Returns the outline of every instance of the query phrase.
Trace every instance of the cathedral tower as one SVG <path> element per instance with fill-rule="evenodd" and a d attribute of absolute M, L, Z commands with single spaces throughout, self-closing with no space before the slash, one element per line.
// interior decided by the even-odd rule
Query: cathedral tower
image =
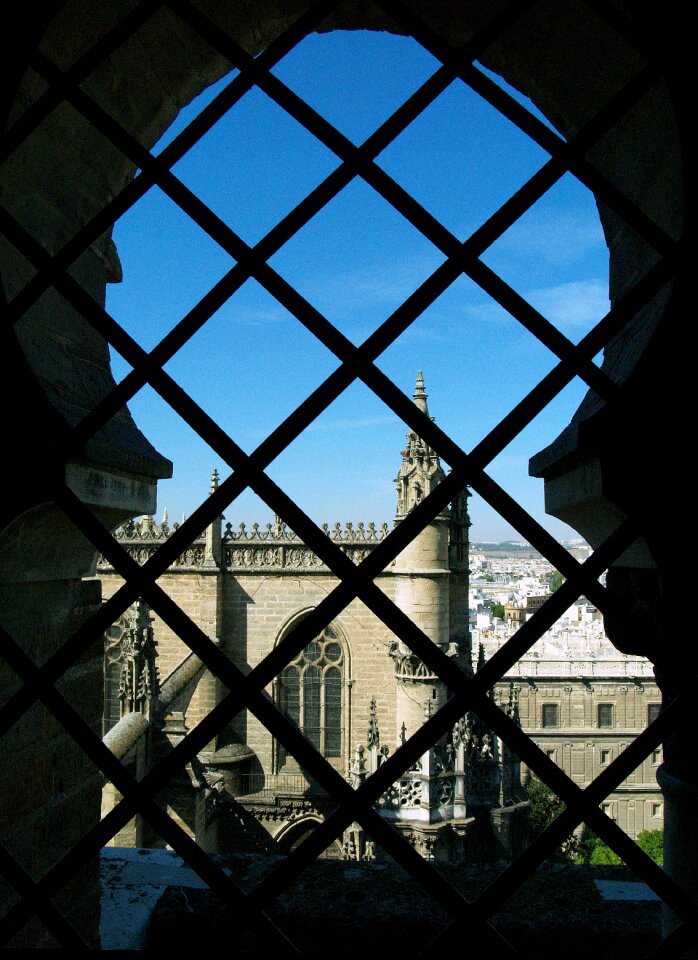
<path fill-rule="evenodd" d="M 443 511 L 397 556 L 394 569 L 396 604 L 430 639 L 445 651 L 449 648 L 449 516 Z M 396 640 L 390 649 L 394 661 L 397 690 L 397 726 L 398 742 L 414 733 L 429 715 L 437 710 L 446 700 L 446 687 L 401 641 Z M 397 524 L 440 483 L 444 476 L 438 455 L 413 431 L 409 431 L 397 478 L 397 509 Z M 427 396 L 421 371 L 415 384 L 414 403 L 428 416 Z"/>

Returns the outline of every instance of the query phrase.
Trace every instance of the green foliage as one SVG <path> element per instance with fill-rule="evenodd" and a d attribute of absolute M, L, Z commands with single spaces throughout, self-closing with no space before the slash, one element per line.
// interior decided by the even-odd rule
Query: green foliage
<path fill-rule="evenodd" d="M 529 830 L 532 838 L 539 834 L 565 809 L 565 805 L 549 787 L 533 774 L 527 786 L 528 797 L 531 803 L 529 815 Z"/>
<path fill-rule="evenodd" d="M 636 839 L 638 846 L 653 860 L 659 865 L 663 865 L 663 830 L 659 829 L 653 830 L 645 830 L 640 832 Z"/>
<path fill-rule="evenodd" d="M 555 570 L 548 574 L 547 578 L 549 586 L 550 592 L 553 593 L 561 586 L 565 579 L 560 572 Z"/>
<path fill-rule="evenodd" d="M 505 610 L 503 605 L 499 603 L 494 603 L 491 608 L 492 616 L 504 619 L 505 615 Z"/>
<path fill-rule="evenodd" d="M 489 573 L 486 573 L 481 575 L 480 579 L 487 582 L 494 582 L 495 578 L 493 574 Z"/>
<path fill-rule="evenodd" d="M 599 837 L 592 833 L 588 833 L 579 843 L 575 855 L 575 862 L 598 865 L 616 865 L 623 862 Z M 660 866 L 663 862 L 663 830 L 644 830 L 636 838 L 637 845 Z"/>
<path fill-rule="evenodd" d="M 620 857 L 610 848 L 597 837 L 596 841 L 592 848 L 588 863 L 596 865 L 617 865 L 622 863 Z"/>
<path fill-rule="evenodd" d="M 543 831 L 565 809 L 565 805 L 549 787 L 533 774 L 527 786 L 528 796 L 531 804 L 529 814 L 529 827 L 531 839 L 535 837 Z M 573 835 L 564 840 L 556 852 L 548 860 L 562 862 L 576 861 L 577 850 L 579 841 Z"/>

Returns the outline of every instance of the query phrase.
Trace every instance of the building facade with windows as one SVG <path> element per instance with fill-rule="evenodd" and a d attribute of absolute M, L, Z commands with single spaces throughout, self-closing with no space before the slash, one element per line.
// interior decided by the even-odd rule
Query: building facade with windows
<path fill-rule="evenodd" d="M 355 600 L 282 669 L 266 689 L 276 704 L 343 777 L 353 782 L 413 733 L 444 701 L 446 690 L 362 602 Z M 585 604 L 571 608 L 589 621 L 575 628 L 565 618 L 549 631 L 494 685 L 493 698 L 516 713 L 526 734 L 576 783 L 585 788 L 658 714 L 661 698 L 649 661 L 620 653 L 607 640 L 597 611 Z M 219 519 L 180 557 L 161 580 L 166 590 L 235 663 L 252 671 L 320 603 L 337 581 L 308 546 L 280 522 L 235 528 Z M 249 819 L 246 835 L 230 830 L 222 795 L 247 808 L 281 848 L 288 848 L 323 819 L 324 799 L 294 758 L 250 711 L 241 711 L 188 769 L 190 784 L 180 780 L 172 812 L 205 846 L 242 848 L 251 843 Z M 475 631 L 475 652 L 468 628 L 468 519 L 465 493 L 413 548 L 396 559 L 379 578 L 381 588 L 469 672 L 488 659 L 545 601 L 541 595 L 521 609 L 522 618 L 509 617 L 505 631 Z M 656 775 L 662 753 L 657 749 L 606 799 L 604 810 L 633 838 L 643 830 L 663 828 L 663 806 Z M 138 707 L 132 690 L 138 686 L 129 650 L 128 616 L 108 634 L 105 667 L 105 733 Z M 397 519 L 398 523 L 444 475 L 436 455 L 410 431 L 397 478 Z M 408 776 L 395 786 L 399 810 L 422 814 L 432 804 L 437 822 L 452 818 L 457 783 L 443 757 L 431 757 L 440 772 L 422 798 L 424 774 Z M 219 703 L 225 691 L 204 671 L 199 671 L 164 724 L 166 742 L 175 743 Z M 524 802 L 528 773 L 489 732 L 481 741 L 476 767 L 490 748 L 498 769 L 487 803 L 492 809 Z M 146 612 L 143 623 L 153 636 L 151 659 L 164 683 L 192 653 L 162 621 Z M 388 535 L 388 524 L 334 524 L 326 531 L 357 564 Z M 177 528 L 145 518 L 122 527 L 117 535 L 133 557 L 144 563 Z M 438 830 L 414 830 L 411 835 L 422 851 L 454 857 L 454 844 L 433 841 Z M 457 829 L 464 833 L 473 797 L 465 797 L 469 772 L 464 769 Z M 105 599 L 120 585 L 121 579 L 102 561 L 98 567 Z M 151 842 L 136 825 L 116 840 L 122 844 Z M 421 373 L 415 387 L 414 402 L 429 411 Z M 428 791 L 448 794 L 449 804 L 438 804 Z M 454 756 L 453 734 L 442 746 Z M 153 693 L 158 680 L 140 685 Z M 382 811 L 389 816 L 392 801 L 385 800 Z M 456 844 L 458 858 L 465 856 L 463 844 Z M 212 493 L 219 482 L 214 471 Z"/>
<path fill-rule="evenodd" d="M 581 787 L 587 787 L 659 714 L 662 697 L 652 665 L 647 659 L 617 650 L 607 637 L 600 611 L 584 597 L 580 597 L 505 674 L 505 679 L 516 686 L 522 726 L 544 753 Z M 657 748 L 606 799 L 603 810 L 632 837 L 644 830 L 664 829 L 663 803 L 656 775 L 662 760 L 662 748 Z M 504 603 L 504 619 L 494 620 L 487 612 L 474 618 L 472 633 L 474 645 L 481 643 L 487 660 L 539 611 L 548 597 L 532 594 Z M 521 771 L 525 783 L 530 775 L 525 765 Z"/>
<path fill-rule="evenodd" d="M 4 342 L 5 446 L 16 468 L 7 471 L 3 523 L 3 684 L 6 749 L 4 938 L 21 937 L 21 946 L 98 943 L 99 889 L 95 863 L 100 840 L 99 793 L 102 774 L 135 791 L 129 776 L 87 735 L 101 715 L 102 633 L 144 591 L 163 610 L 166 604 L 148 571 L 105 614 L 91 574 L 94 553 L 112 546 L 103 529 L 154 509 L 156 478 L 168 476 L 168 466 L 138 433 L 123 406 L 149 378 L 163 388 L 162 368 L 171 354 L 142 357 L 103 312 L 105 285 L 121 273 L 107 236 L 145 155 L 131 156 L 121 124 L 148 150 L 191 97 L 230 69 L 230 58 L 217 49 L 218 29 L 254 54 L 289 41 L 282 31 L 307 4 L 196 5 L 214 21 L 202 43 L 197 21 L 194 40 L 170 4 L 166 22 L 145 23 L 156 5 L 116 3 L 98 6 L 71 0 L 64 5 L 8 4 L 5 69 L 7 151 L 3 181 L 3 291 L 9 306 Z M 520 91 L 526 91 L 565 139 L 548 138 L 554 165 L 584 178 L 596 194 L 611 257 L 611 311 L 588 341 L 556 348 L 564 367 L 580 372 L 603 347 L 602 377 L 559 441 L 534 461 L 531 472 L 545 482 L 547 510 L 573 525 L 610 567 L 604 598 L 607 630 L 617 648 L 647 656 L 657 668 L 665 709 L 641 748 L 664 741 L 665 759 L 659 774 L 666 806 L 665 875 L 654 872 L 601 815 L 597 824 L 666 902 L 675 956 L 690 937 L 697 888 L 696 759 L 692 712 L 696 649 L 682 619 L 683 516 L 692 499 L 684 459 L 685 421 L 675 413 L 691 404 L 693 352 L 684 348 L 695 288 L 690 189 L 695 60 L 686 4 L 567 3 L 524 5 L 521 23 L 501 19 L 484 38 L 478 33 L 501 6 L 424 4 L 419 8 L 438 35 L 437 51 L 458 73 L 463 43 Z M 594 818 L 599 811 L 536 752 L 527 755 L 564 796 L 573 816 Z M 137 380 L 116 395 L 106 340 L 130 351 Z M 388 17 L 353 4 L 324 27 L 389 28 Z M 236 679 L 210 643 L 197 648 L 230 684 Z M 176 844 L 181 835 L 153 804 L 147 808 L 160 830 Z M 503 512 L 528 539 L 530 528 L 512 505 L 502 502 Z M 184 414 L 215 446 L 219 438 L 188 410 Z M 509 309 L 525 323 L 532 318 L 509 297 Z M 271 57 L 255 59 L 254 77 L 262 77 Z M 48 873 L 63 856 L 72 859 L 60 876 Z M 480 920 L 457 907 L 450 913 L 475 924 Z M 65 705 L 64 692 L 82 708 L 78 717 Z M 152 183 L 164 182 L 167 167 L 152 170 Z M 173 727 L 181 704 L 167 698 Z M 249 904 L 250 912 L 266 909 L 271 897 Z M 411 853 L 404 845 L 397 860 L 409 868 Z M 89 94 L 96 96 L 107 115 L 95 114 Z M 394 394 L 388 403 L 398 414 L 405 409 Z M 353 353 L 341 357 L 356 376 Z M 423 888 L 443 902 L 435 882 Z M 96 127 L 106 117 L 111 126 L 105 136 Z M 137 795 L 133 804 L 148 806 L 148 795 Z M 297 527 L 298 511 L 282 510 Z M 639 538 L 625 550 L 623 535 Z M 409 20 L 400 29 L 421 33 Z M 225 897 L 241 913 L 233 891 Z M 225 510 L 223 494 L 211 509 Z"/>
<path fill-rule="evenodd" d="M 661 695 L 649 663 L 638 658 L 625 658 L 614 651 L 615 657 L 604 660 L 580 657 L 573 659 L 575 651 L 569 651 L 570 660 L 525 657 L 508 676 L 516 676 L 522 726 L 544 752 L 578 784 L 584 788 L 628 746 L 659 714 Z M 662 760 L 662 748 L 657 748 L 604 802 L 604 810 L 633 838 L 644 830 L 659 830 L 664 828 L 664 811 L 661 792 L 657 783 L 657 771 Z M 522 774 L 525 781 L 529 773 L 525 769 Z"/>
<path fill-rule="evenodd" d="M 278 672 L 266 691 L 283 713 L 344 778 L 357 786 L 446 703 L 447 686 L 357 598 Z M 160 580 L 162 587 L 237 666 L 252 672 L 328 595 L 338 582 L 316 554 L 281 522 L 235 528 L 219 519 L 170 568 Z M 426 856 L 454 860 L 511 857 L 526 840 L 527 803 L 517 758 L 478 719 L 467 715 L 378 800 L 378 809 Z M 206 848 L 221 852 L 258 847 L 266 838 L 258 825 L 283 849 L 289 849 L 323 819 L 327 798 L 289 752 L 251 711 L 241 710 L 198 756 L 166 800 L 170 813 Z M 138 714 L 150 711 L 158 689 L 171 687 L 182 670 L 190 680 L 125 756 L 137 767 L 172 747 L 219 704 L 226 691 L 206 670 L 185 671 L 194 654 L 167 625 L 141 605 L 108 630 L 106 643 L 104 732 L 111 744 Z M 468 619 L 468 536 L 467 491 L 463 493 L 376 578 L 381 589 L 469 676 L 473 671 Z M 401 456 L 398 476 L 396 526 L 445 476 L 436 453 L 411 430 Z M 388 536 L 388 524 L 337 524 L 325 531 L 357 565 Z M 178 527 L 145 519 L 124 525 L 116 534 L 131 556 L 144 564 Z M 362 859 L 373 854 L 356 826 L 329 853 Z M 114 594 L 123 580 L 102 560 L 97 567 L 105 600 Z M 145 845 L 156 841 L 137 822 L 117 836 L 115 843 Z M 513 717 L 517 709 L 512 685 L 500 683 L 495 696 Z M 415 386 L 414 403 L 427 415 L 427 397 L 421 372 Z M 148 638 L 140 647 L 150 653 L 134 666 L 134 634 Z M 116 796 L 108 787 L 104 807 L 109 810 Z M 211 492 L 219 485 L 214 471 Z"/>

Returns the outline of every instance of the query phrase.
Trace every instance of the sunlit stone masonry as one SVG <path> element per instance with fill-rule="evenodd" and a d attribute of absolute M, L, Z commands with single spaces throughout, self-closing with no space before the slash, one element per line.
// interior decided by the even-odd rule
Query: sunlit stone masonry
<path fill-rule="evenodd" d="M 356 787 L 447 700 L 446 686 L 362 603 L 356 599 L 277 676 L 268 693 L 325 758 Z M 219 519 L 184 552 L 158 583 L 243 671 L 254 668 L 337 584 L 337 578 L 305 544 L 281 522 L 235 528 Z M 376 807 L 425 857 L 462 862 L 511 858 L 526 843 L 528 807 L 517 760 L 475 716 L 466 715 L 380 798 Z M 171 814 L 210 852 L 274 849 L 288 852 L 321 821 L 330 803 L 322 790 L 251 713 L 243 711 L 207 745 L 161 798 Z M 142 773 L 212 709 L 226 692 L 178 637 L 141 602 L 110 630 L 105 646 L 105 735 L 112 749 Z M 380 587 L 439 648 L 470 674 L 473 668 L 468 619 L 468 531 L 466 490 L 376 578 Z M 408 432 L 398 471 L 396 525 L 445 477 L 437 455 L 415 432 Z M 324 531 L 357 564 L 389 534 L 388 525 L 336 523 Z M 142 564 L 173 532 L 165 517 L 160 525 L 149 518 L 123 525 L 116 534 L 124 547 Z M 382 854 L 355 823 L 326 855 L 371 860 Z M 120 845 L 156 846 L 163 843 L 136 819 L 114 841 Z M 103 561 L 97 567 L 106 599 L 121 585 L 121 578 Z M 503 707 L 516 719 L 518 709 L 514 687 L 506 684 L 497 691 Z M 428 416 L 427 397 L 421 371 L 414 392 L 414 403 Z M 103 801 L 107 810 L 117 798 L 108 787 Z"/>

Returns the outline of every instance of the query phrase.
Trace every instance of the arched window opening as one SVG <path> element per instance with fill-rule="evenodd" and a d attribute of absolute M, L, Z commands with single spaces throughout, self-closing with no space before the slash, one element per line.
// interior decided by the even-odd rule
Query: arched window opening
<path fill-rule="evenodd" d="M 330 625 L 299 654 L 281 673 L 278 680 L 278 704 L 284 715 L 300 728 L 312 745 L 327 759 L 340 760 L 343 755 L 343 688 L 345 665 L 344 651 L 335 631 Z M 283 768 L 292 759 L 283 746 L 278 744 L 278 767 Z"/>
<path fill-rule="evenodd" d="M 310 564 L 319 556 L 330 570 L 337 570 L 343 588 L 355 584 L 352 571 L 341 565 L 340 552 L 346 553 L 354 544 L 337 545 L 302 513 L 302 498 L 293 491 L 284 501 L 262 473 L 294 440 L 286 421 L 275 420 L 272 443 L 265 440 L 255 457 L 248 457 L 231 438 L 240 436 L 220 419 L 212 426 L 209 417 L 216 418 L 217 411 L 196 407 L 197 388 L 201 382 L 222 382 L 206 363 L 205 378 L 194 384 L 181 383 L 177 354 L 210 321 L 209 330 L 215 327 L 215 309 L 222 290 L 230 295 L 232 279 L 218 282 L 205 293 L 202 286 L 202 301 L 186 305 L 185 321 L 174 333 L 163 329 L 151 341 L 131 340 L 124 319 L 103 314 L 104 277 L 114 279 L 121 272 L 108 238 L 114 217 L 124 210 L 140 188 L 130 185 L 121 192 L 130 175 L 137 167 L 149 185 L 174 195 L 169 197 L 180 210 L 222 248 L 216 252 L 228 268 L 227 257 L 233 256 L 241 284 L 252 276 L 271 281 L 277 292 L 281 289 L 279 276 L 270 274 L 275 268 L 272 258 L 279 248 L 264 240 L 259 247 L 249 249 L 230 234 L 224 221 L 216 219 L 216 210 L 205 209 L 207 197 L 191 199 L 186 182 L 179 183 L 177 162 L 187 150 L 176 157 L 164 151 L 155 162 L 145 149 L 156 139 L 155 129 L 162 131 L 166 112 L 170 118 L 207 81 L 219 76 L 237 57 L 237 42 L 247 44 L 255 53 L 267 47 L 256 61 L 243 49 L 239 70 L 248 87 L 271 85 L 270 71 L 277 66 L 275 57 L 299 43 L 304 29 L 317 29 L 320 15 L 278 41 L 283 18 L 260 4 L 260 20 L 244 28 L 227 20 L 224 12 L 220 22 L 211 22 L 206 13 L 187 3 L 168 4 L 168 17 L 181 20 L 197 34 L 197 44 L 162 42 L 158 26 L 150 27 L 138 41 L 145 56 L 133 56 L 133 50 L 122 58 L 120 47 L 126 38 L 129 42 L 142 25 L 139 17 L 122 17 L 119 3 L 109 9 L 109 20 L 116 28 L 109 41 L 70 67 L 74 52 L 104 38 L 81 16 L 57 20 L 56 38 L 44 45 L 43 52 L 35 58 L 26 91 L 23 91 L 22 109 L 12 117 L 10 155 L 20 145 L 19 155 L 11 157 L 9 187 L 3 199 L 9 212 L 2 222 L 11 252 L 8 291 L 10 320 L 19 321 L 23 340 L 18 352 L 39 375 L 50 403 L 66 421 L 51 437 L 45 423 L 44 396 L 41 397 L 40 412 L 28 415 L 40 429 L 36 438 L 33 430 L 25 430 L 21 417 L 17 417 L 20 430 L 34 441 L 46 439 L 50 467 L 45 477 L 32 478 L 26 502 L 23 494 L 18 498 L 17 516 L 28 517 L 27 503 L 50 503 L 50 516 L 60 520 L 58 525 L 49 522 L 42 509 L 39 520 L 30 518 L 20 538 L 32 558 L 31 564 L 22 557 L 17 570 L 11 570 L 10 584 L 14 597 L 7 605 L 11 615 L 3 617 L 4 649 L 22 683 L 27 684 L 28 702 L 46 695 L 49 715 L 56 716 L 87 758 L 115 782 L 122 783 L 127 791 L 134 785 L 130 774 L 97 749 L 51 687 L 69 668 L 81 669 L 80 657 L 87 650 L 88 640 L 99 642 L 109 622 L 91 608 L 96 605 L 86 590 L 80 604 L 63 582 L 82 577 L 93 547 L 114 558 L 115 568 L 122 569 L 127 589 L 109 607 L 114 620 L 139 591 L 152 600 L 154 607 L 187 647 L 200 653 L 216 684 L 225 689 L 242 688 L 250 702 L 259 695 L 259 705 L 265 709 L 260 690 L 253 689 L 232 658 L 226 658 L 214 642 L 219 638 L 214 630 L 203 632 L 156 583 L 168 563 L 154 564 L 137 576 L 122 547 L 108 535 L 116 520 L 134 514 L 133 501 L 110 503 L 106 494 L 61 479 L 63 467 L 74 467 L 73 457 L 84 456 L 87 462 L 112 471 L 119 477 L 119 489 L 124 492 L 123 475 L 153 478 L 164 474 L 162 461 L 158 467 L 152 450 L 144 449 L 128 416 L 116 413 L 132 402 L 143 384 L 159 392 L 168 415 L 178 415 L 205 445 L 214 450 L 234 472 L 224 481 L 225 493 L 215 491 L 183 533 L 174 535 L 169 544 L 152 549 L 155 556 L 162 549 L 169 563 L 183 557 L 195 539 L 240 493 L 233 492 L 240 476 L 246 484 L 264 486 L 284 522 L 296 527 L 308 546 L 306 553 L 267 537 L 262 547 L 240 549 L 241 564 L 257 562 L 266 568 L 284 562 Z M 535 176 L 494 210 L 488 223 L 470 225 L 462 235 L 449 234 L 449 229 L 437 221 L 442 212 L 435 210 L 436 221 L 416 208 L 422 200 L 415 189 L 412 197 L 401 191 L 413 189 L 408 183 L 397 189 L 384 179 L 391 172 L 383 170 L 376 181 L 376 172 L 368 167 L 372 155 L 338 139 L 335 132 L 316 121 L 310 125 L 320 141 L 329 133 L 330 144 L 339 144 L 341 162 L 348 162 L 352 172 L 381 183 L 383 199 L 415 221 L 422 234 L 440 250 L 447 260 L 424 279 L 419 297 L 403 297 L 373 345 L 383 343 L 373 354 L 369 342 L 360 349 L 364 352 L 354 354 L 335 326 L 305 304 L 298 306 L 304 291 L 285 291 L 285 309 L 323 334 L 323 343 L 342 361 L 335 385 L 344 377 L 347 385 L 358 374 L 379 401 L 383 401 L 396 416 L 411 421 L 417 418 L 417 427 L 451 467 L 461 490 L 464 484 L 479 485 L 490 494 L 499 512 L 521 535 L 539 543 L 542 551 L 561 571 L 566 571 L 569 602 L 575 590 L 599 594 L 603 608 L 604 588 L 598 587 L 599 572 L 617 559 L 623 545 L 606 539 L 614 526 L 593 526 L 595 547 L 600 547 L 593 564 L 585 571 L 578 568 L 527 513 L 520 498 L 515 504 L 482 471 L 560 394 L 561 385 L 576 377 L 597 391 L 599 407 L 609 398 L 614 400 L 653 330 L 663 317 L 667 278 L 672 276 L 681 205 L 678 167 L 672 166 L 680 153 L 673 143 L 673 114 L 661 94 L 644 97 L 664 69 L 671 69 L 662 47 L 662 61 L 638 72 L 638 52 L 645 63 L 645 43 L 651 60 L 654 56 L 646 37 L 641 36 L 648 25 L 639 12 L 625 13 L 608 4 L 608 23 L 592 9 L 605 4 L 583 3 L 587 15 L 579 18 L 577 4 L 559 5 L 560 17 L 549 15 L 544 5 L 511 4 L 489 22 L 489 13 L 483 13 L 484 24 L 468 23 L 469 9 L 478 5 L 462 5 L 462 23 L 458 13 L 444 18 L 443 36 L 433 41 L 433 27 L 407 15 L 400 29 L 415 35 L 425 48 L 432 48 L 442 77 L 487 85 L 474 62 L 481 53 L 521 88 L 534 90 L 547 111 L 568 138 L 565 143 L 544 132 L 516 109 L 514 122 L 521 130 L 532 131 L 545 150 L 551 147 L 549 175 L 558 170 L 574 175 L 586 175 L 604 211 L 605 223 L 613 240 L 615 286 L 613 311 L 579 339 L 547 324 L 546 318 L 530 308 L 546 311 L 546 300 L 525 299 L 529 291 L 518 289 L 515 276 L 507 293 L 504 277 L 491 274 L 501 268 L 487 251 L 496 246 L 509 216 L 520 219 L 545 189 L 546 176 Z M 437 281 L 459 276 L 464 263 L 474 284 L 484 280 L 483 290 L 502 292 L 494 298 L 536 338 L 535 350 L 550 347 L 553 367 L 535 374 L 528 394 L 516 405 L 507 403 L 492 412 L 492 430 L 485 436 L 471 436 L 444 422 L 449 434 L 443 435 L 440 429 L 410 409 L 389 362 L 374 370 L 374 359 L 383 364 L 381 352 L 397 341 L 399 320 L 406 328 L 417 319 L 419 311 L 428 310 L 435 302 Z M 313 638 L 311 631 L 299 642 L 306 645 L 277 675 L 277 704 L 305 734 L 310 746 L 335 761 L 335 751 L 346 752 L 347 740 L 343 730 L 348 712 L 343 696 L 344 657 L 332 660 L 330 627 Z M 668 881 L 637 859 L 637 852 L 611 821 L 621 820 L 616 800 L 600 805 L 611 821 L 599 819 L 600 792 L 590 798 L 552 767 L 549 757 L 520 739 L 521 754 L 533 768 L 546 772 L 552 784 L 559 786 L 561 798 L 577 823 L 588 816 L 591 823 L 599 822 L 630 866 L 657 891 L 682 919 L 692 917 L 690 905 Z M 60 943 L 73 946 L 81 938 L 52 913 L 53 881 L 30 889 L 21 873 L 11 880 L 23 901 L 16 910 L 12 905 L 6 933 L 20 930 L 28 917 L 41 909 L 43 918 Z M 42 831 L 60 819 L 67 825 L 75 821 L 74 833 L 64 832 L 72 865 L 66 865 L 55 881 L 63 884 L 80 861 L 94 856 L 93 824 L 87 817 L 84 824 L 47 801 Z M 155 775 L 138 795 L 137 805 L 149 803 L 155 830 L 175 848 L 183 841 L 181 821 L 150 802 L 157 791 L 170 784 L 171 770 L 155 765 Z M 651 752 L 673 723 L 679 731 L 675 712 L 647 718 L 652 723 L 636 752 L 612 760 L 607 768 L 619 779 L 636 768 L 640 752 L 655 764 L 661 759 L 659 748 Z M 332 401 L 324 394 L 326 407 L 318 392 L 306 395 L 306 384 L 302 382 L 303 403 L 282 412 L 298 426 L 296 440 Z M 634 465 L 640 423 L 643 435 L 648 434 L 631 403 L 614 409 L 620 428 L 617 436 L 626 444 Z M 402 632 L 390 602 L 373 598 L 379 619 L 413 650 L 425 649 L 424 660 L 430 662 L 430 649 L 420 647 L 422 639 L 403 625 Z M 211 536 L 184 562 L 211 567 L 221 560 L 221 542 Z M 102 348 L 109 339 L 112 347 L 122 352 L 125 367 L 120 391 L 115 392 Z M 442 657 L 433 669 L 462 697 L 468 685 Z M 422 865 L 414 866 L 413 851 L 406 843 L 391 847 L 397 862 L 416 876 L 423 877 Z M 176 756 L 194 761 L 200 747 L 184 728 L 176 732 L 184 745 Z M 447 907 L 454 903 L 435 880 L 423 882 L 424 889 Z M 427 525 L 431 494 L 416 486 L 419 515 Z M 383 29 L 389 16 L 400 16 L 400 5 L 378 4 L 383 11 L 376 22 Z M 634 496 L 643 494 L 643 522 L 646 511 L 646 487 L 630 482 L 629 513 L 634 509 Z M 278 715 L 268 712 L 270 738 L 288 732 Z M 577 466 L 576 434 L 570 438 L 563 467 Z M 300 762 L 309 756 L 318 771 L 318 780 L 323 781 L 321 759 L 295 745 Z M 46 676 L 34 681 L 36 664 L 43 663 L 44 652 L 61 654 L 57 659 L 48 657 Z M 498 356 L 494 381 L 498 386 L 506 380 L 499 371 L 516 369 Z M 593 429 L 584 435 L 592 452 L 603 451 L 603 437 L 597 442 Z M 51 649 L 37 654 L 31 644 L 45 632 Z M 459 405 L 465 410 L 469 405 L 462 400 L 461 386 L 469 381 L 460 369 L 456 380 Z M 135 670 L 127 664 L 124 674 L 125 686 L 138 689 Z M 575 518 L 578 503 L 562 503 L 557 515 Z M 490 898 L 490 912 L 506 900 L 506 880 L 499 893 Z M 513 734 L 511 718 L 497 718 L 505 740 Z M 35 832 L 36 820 L 23 820 L 16 835 Z M 604 483 L 614 506 L 622 483 Z M 412 523 L 417 511 L 402 524 L 410 529 L 413 541 L 419 535 L 418 522 Z M 654 271 L 655 251 L 667 256 L 666 268 Z M 666 689 L 683 691 L 684 677 L 672 677 Z M 656 391 L 657 409 L 662 413 L 669 408 L 661 390 Z M 587 504 L 579 513 L 595 521 L 600 512 Z M 58 584 L 50 594 L 37 594 L 36 584 Z M 603 370 L 598 369 L 593 359 L 609 347 Z M 512 114 L 512 105 L 490 90 L 502 109 Z M 36 662 L 27 667 L 17 653 L 29 651 Z M 454 357 L 458 336 L 447 337 L 449 356 Z M 139 501 L 142 512 L 150 514 L 155 498 L 149 508 L 144 491 Z M 53 863 L 32 864 L 31 872 L 40 875 Z M 7 728 L 12 728 L 22 713 L 7 714 Z M 694 823 L 687 817 L 686 838 L 695 835 Z M 144 70 L 142 81 L 128 71 L 135 71 L 140 60 Z M 519 870 L 517 884 L 524 879 L 533 862 Z M 38 533 L 50 549 L 36 551 Z M 52 611 L 44 624 L 37 619 L 43 608 Z M 390 546 L 382 553 L 386 563 L 395 559 Z M 192 248 L 184 243 L 180 260 L 183 264 Z M 611 796 L 608 774 L 604 774 L 605 797 Z M 65 24 L 80 24 L 75 38 Z M 14 871 L 14 848 L 5 857 Z M 631 56 L 615 56 L 626 48 L 626 33 Z M 647 368 L 667 372 L 662 361 Z M 292 98 L 283 95 L 292 112 L 297 112 Z M 250 12 L 236 6 L 234 19 Z M 78 4 L 67 2 L 66 9 L 76 14 Z M 644 6 L 653 15 L 660 9 L 652 3 Z M 76 528 L 79 545 L 65 526 Z M 13 672 L 10 688 L 13 697 L 17 680 Z M 80 901 L 74 890 L 69 891 L 72 904 Z M 123 102 L 123 91 L 129 89 L 128 109 Z M 668 773 L 666 780 L 671 792 L 676 786 Z M 301 471 L 306 494 L 308 469 Z M 209 349 L 206 361 L 217 356 L 216 349 Z M 555 30 L 566 43 L 555 45 Z M 225 895 L 240 909 L 232 891 Z M 622 444 L 617 454 L 620 461 L 627 447 Z M 36 387 L 32 376 L 25 376 L 32 390 Z M 616 481 L 627 476 L 620 468 L 617 471 Z M 147 433 L 151 426 L 136 416 Z M 605 145 L 598 138 L 611 131 Z M 437 509 L 431 496 L 432 521 Z M 597 51 L 597 60 L 589 60 L 590 51 Z M 393 843 L 388 833 L 382 834 L 389 846 Z M 332 778 L 324 777 L 332 794 Z M 611 21 L 629 28 L 616 30 Z M 94 771 L 84 772 L 85 784 Z M 23 734 L 19 729 L 11 733 L 19 739 Z M 271 228 L 278 238 L 285 231 Z M 272 337 L 275 352 L 280 338 Z M 486 712 L 491 709 L 487 701 L 481 705 Z M 57 770 L 56 784 L 64 783 Z M 259 909 L 267 909 L 261 896 Z M 417 172 L 420 179 L 428 164 Z M 593 83 L 584 85 L 593 72 Z M 300 385 L 302 378 L 288 378 Z M 138 587 L 127 596 L 132 583 Z M 151 70 L 157 57 L 158 71 Z M 672 746 L 676 758 L 680 748 Z M 628 92 L 619 89 L 627 82 Z M 165 54 L 173 52 L 171 63 Z M 36 186 L 31 174 L 38 174 Z M 299 212 L 295 227 L 303 218 Z M 529 369 L 526 360 L 519 367 Z M 614 68 L 606 75 L 606 65 Z M 506 261 L 506 250 L 499 250 Z"/>
<path fill-rule="evenodd" d="M 287 855 L 291 854 L 319 826 L 320 820 L 305 818 L 293 824 L 283 831 L 277 842 L 281 852 Z M 342 845 L 335 841 L 324 850 L 317 859 L 322 860 L 335 860 L 342 858 Z"/>

